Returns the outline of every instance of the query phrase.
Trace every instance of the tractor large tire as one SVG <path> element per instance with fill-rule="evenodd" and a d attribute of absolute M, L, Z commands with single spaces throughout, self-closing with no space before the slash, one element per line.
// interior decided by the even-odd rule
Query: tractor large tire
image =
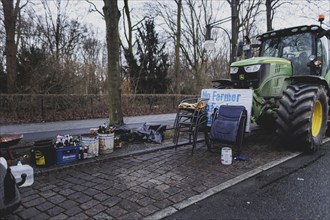
<path fill-rule="evenodd" d="M 315 85 L 306 85 L 299 84 L 295 85 L 289 85 L 287 89 L 283 93 L 283 95 L 280 101 L 278 112 L 278 116 L 276 120 L 277 128 L 277 132 L 286 145 L 292 146 L 308 152 L 314 152 L 318 150 L 324 138 L 327 128 L 328 113 L 329 109 L 327 92 L 323 86 Z"/>

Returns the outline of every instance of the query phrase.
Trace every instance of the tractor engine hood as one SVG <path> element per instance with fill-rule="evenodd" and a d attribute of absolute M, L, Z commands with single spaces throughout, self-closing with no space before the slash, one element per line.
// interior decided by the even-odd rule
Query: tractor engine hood
<path fill-rule="evenodd" d="M 230 66 L 230 76 L 231 80 L 237 87 L 242 88 L 251 88 L 265 90 L 265 86 L 269 88 L 275 86 L 270 84 L 281 82 L 277 79 L 282 78 L 286 78 L 292 76 L 292 66 L 291 61 L 282 58 L 272 57 L 256 57 L 252 58 L 235 62 Z M 268 91 L 266 94 L 272 96 Z M 269 91 L 272 89 L 268 89 Z"/>
<path fill-rule="evenodd" d="M 273 57 L 253 57 L 253 58 L 237 61 L 232 63 L 231 66 L 232 67 L 236 67 L 252 65 L 259 64 L 276 63 L 285 63 L 289 64 L 292 63 L 288 60 L 283 58 Z"/>

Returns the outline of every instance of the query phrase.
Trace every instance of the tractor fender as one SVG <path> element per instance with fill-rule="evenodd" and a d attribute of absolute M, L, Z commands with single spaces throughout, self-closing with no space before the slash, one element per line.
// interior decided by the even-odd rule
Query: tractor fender
<path fill-rule="evenodd" d="M 323 85 L 325 88 L 327 92 L 328 97 L 330 97 L 330 90 L 328 82 L 323 78 L 325 77 L 313 75 L 309 75 L 307 76 L 294 76 L 290 77 L 290 79 L 292 82 L 293 83 L 312 84 L 315 85 Z M 330 104 L 330 101 L 329 102 Z"/>

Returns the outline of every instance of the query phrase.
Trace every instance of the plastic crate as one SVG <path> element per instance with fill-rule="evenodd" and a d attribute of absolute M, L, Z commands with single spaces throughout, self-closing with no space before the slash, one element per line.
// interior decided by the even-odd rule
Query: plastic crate
<path fill-rule="evenodd" d="M 78 146 L 68 146 L 60 147 L 56 148 L 56 153 L 57 163 L 61 164 L 62 163 L 66 163 L 71 162 L 77 160 L 78 160 L 80 145 L 76 145 Z"/>

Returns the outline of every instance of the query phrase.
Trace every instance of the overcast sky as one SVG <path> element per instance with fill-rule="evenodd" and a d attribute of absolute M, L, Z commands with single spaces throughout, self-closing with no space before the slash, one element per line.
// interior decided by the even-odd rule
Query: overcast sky
<path fill-rule="evenodd" d="M 330 0 L 310 0 L 311 2 L 306 8 L 306 0 L 287 0 L 292 4 L 287 4 L 280 8 L 275 16 L 273 25 L 274 29 L 278 29 L 300 25 L 309 24 L 319 24 L 317 21 L 319 14 L 323 13 L 327 17 L 325 22 L 329 29 L 330 27 Z M 67 9 L 69 15 L 79 19 L 82 23 L 86 23 L 90 24 L 98 30 L 100 36 L 105 36 L 105 23 L 100 14 L 96 12 L 89 12 L 93 7 L 84 0 L 70 0 L 70 5 Z M 230 9 L 227 0 L 211 0 L 214 6 L 215 14 L 221 19 L 230 16 Z M 133 10 L 132 15 L 142 18 L 144 16 L 145 8 L 145 4 L 155 2 L 155 0 L 129 0 L 130 9 Z M 104 4 L 103 0 L 89 0 L 96 5 L 98 10 L 102 12 L 102 8 Z M 260 19 L 260 31 L 262 32 L 266 31 L 265 17 Z M 173 0 L 159 0 L 168 4 L 173 4 L 173 7 L 176 7 Z M 123 0 L 118 0 L 119 7 L 120 11 L 123 7 Z M 230 22 L 223 25 L 228 29 L 230 29 Z M 49 4 L 55 0 L 48 0 Z M 38 0 L 31 0 L 34 2 L 38 2 Z M 220 6 L 222 7 L 216 7 L 216 5 Z"/>

